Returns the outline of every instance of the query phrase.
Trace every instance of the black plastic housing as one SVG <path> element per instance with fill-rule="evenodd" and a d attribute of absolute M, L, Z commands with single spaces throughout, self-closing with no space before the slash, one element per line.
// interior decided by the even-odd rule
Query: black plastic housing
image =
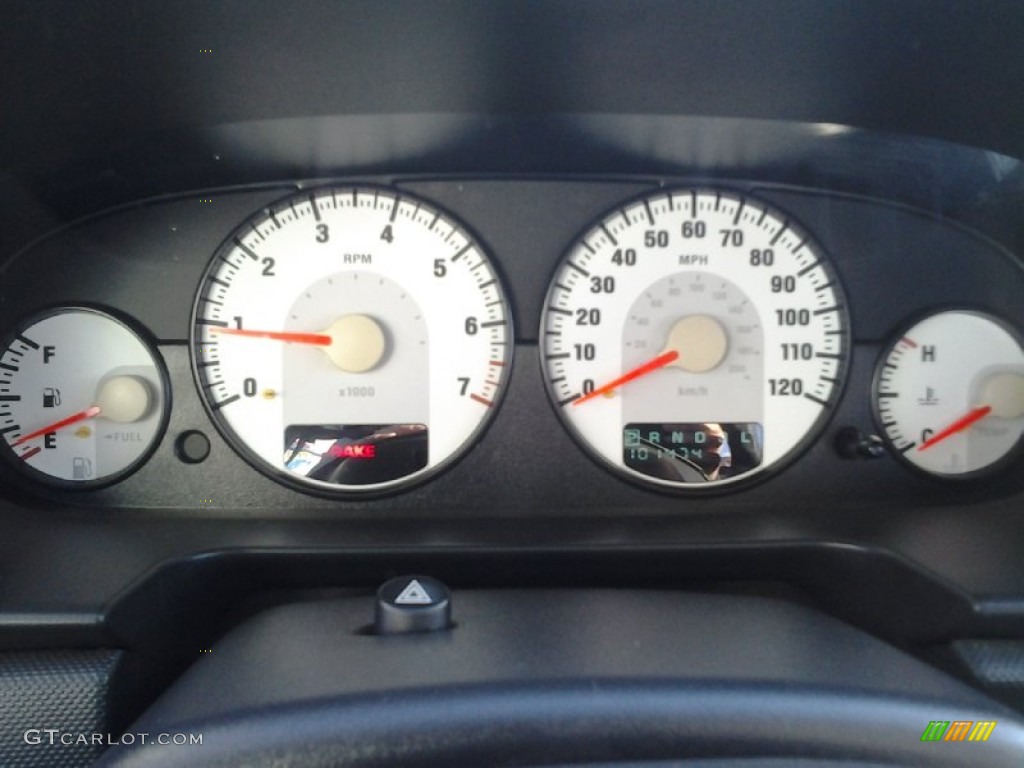
<path fill-rule="evenodd" d="M 1024 751 L 1024 720 L 953 679 L 844 624 L 784 601 L 748 597 L 620 590 L 455 591 L 455 626 L 448 632 L 380 636 L 360 631 L 374 611 L 370 596 L 298 603 L 274 608 L 251 618 L 214 645 L 128 732 L 203 734 L 203 744 L 114 748 L 100 764 L 107 766 L 204 766 L 288 764 L 306 766 L 549 765 L 587 761 L 659 760 L 709 757 L 857 759 L 884 765 L 1017 766 Z M 997 721 L 989 741 L 937 744 L 921 738 L 933 721 Z"/>

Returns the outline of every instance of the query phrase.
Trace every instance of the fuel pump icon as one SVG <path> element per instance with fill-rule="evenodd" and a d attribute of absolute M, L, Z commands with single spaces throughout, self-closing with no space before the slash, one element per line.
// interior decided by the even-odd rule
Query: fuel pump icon
<path fill-rule="evenodd" d="M 59 407 L 61 404 L 61 397 L 60 390 L 52 387 L 47 387 L 43 389 L 43 408 L 50 408 Z"/>
<path fill-rule="evenodd" d="M 92 463 L 90 459 L 82 457 L 74 457 L 72 461 L 72 480 L 84 481 L 92 478 L 93 474 Z"/>

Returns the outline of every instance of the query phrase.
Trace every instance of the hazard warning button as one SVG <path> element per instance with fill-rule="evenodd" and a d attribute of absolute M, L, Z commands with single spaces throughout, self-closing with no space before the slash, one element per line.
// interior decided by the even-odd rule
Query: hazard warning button
<path fill-rule="evenodd" d="M 451 626 L 450 594 L 446 586 L 435 579 L 426 576 L 410 575 L 389 580 L 378 589 L 375 613 L 375 633 L 380 634 L 394 634 L 435 631 L 447 629 Z"/>

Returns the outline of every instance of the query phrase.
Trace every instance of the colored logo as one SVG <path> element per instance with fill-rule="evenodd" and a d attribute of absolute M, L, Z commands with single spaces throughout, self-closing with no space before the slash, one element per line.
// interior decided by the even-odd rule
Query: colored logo
<path fill-rule="evenodd" d="M 935 742 L 939 741 L 956 742 L 968 741 L 981 742 L 988 741 L 998 721 L 930 721 L 920 739 L 923 742 Z"/>

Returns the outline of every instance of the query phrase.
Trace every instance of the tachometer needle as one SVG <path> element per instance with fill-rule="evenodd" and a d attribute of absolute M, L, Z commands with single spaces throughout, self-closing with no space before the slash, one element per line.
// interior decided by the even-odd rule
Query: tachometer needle
<path fill-rule="evenodd" d="M 984 418 L 992 412 L 992 407 L 988 405 L 975 408 L 921 444 L 917 450 L 922 451 L 927 449 L 960 432 L 965 430 L 975 423 Z"/>
<path fill-rule="evenodd" d="M 576 406 L 616 389 L 625 384 L 670 364 L 679 358 L 679 353 L 674 349 L 661 354 L 626 373 L 610 382 L 599 387 L 573 401 L 571 405 Z"/>
<path fill-rule="evenodd" d="M 58 421 L 36 430 L 15 440 L 10 446 L 16 447 L 28 441 L 71 425 L 97 416 L 102 412 L 100 406 L 91 406 L 91 407 Z"/>
<path fill-rule="evenodd" d="M 332 337 L 326 334 L 310 333 L 283 332 L 259 330 L 225 328 L 213 327 L 210 333 L 265 339 L 318 346 L 330 346 L 332 342 Z"/>

